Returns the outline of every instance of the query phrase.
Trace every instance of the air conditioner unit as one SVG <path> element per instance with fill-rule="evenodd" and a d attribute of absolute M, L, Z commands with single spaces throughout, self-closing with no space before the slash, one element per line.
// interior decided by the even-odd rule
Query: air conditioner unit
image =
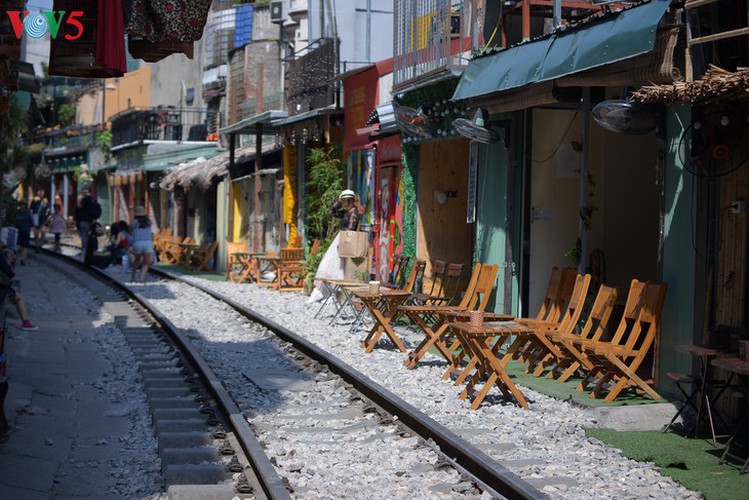
<path fill-rule="evenodd" d="M 287 2 L 283 0 L 279 0 L 275 1 L 270 1 L 270 19 L 272 23 L 283 24 L 286 20 Z"/>

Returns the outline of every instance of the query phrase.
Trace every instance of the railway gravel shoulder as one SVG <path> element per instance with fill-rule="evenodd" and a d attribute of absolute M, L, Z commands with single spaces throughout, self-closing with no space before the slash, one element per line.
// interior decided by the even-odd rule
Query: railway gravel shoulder
<path fill-rule="evenodd" d="M 306 304 L 304 295 L 291 293 L 282 294 L 254 286 L 212 281 L 192 276 L 183 276 L 186 280 L 214 290 L 295 332 L 320 348 L 329 351 L 346 363 L 353 365 L 367 377 L 403 398 L 410 404 L 451 430 L 531 484 L 553 497 L 582 499 L 608 497 L 658 497 L 701 498 L 700 494 L 686 489 L 671 479 L 661 475 L 653 464 L 632 461 L 622 457 L 620 451 L 585 435 L 584 428 L 598 425 L 592 411 L 524 389 L 532 404 L 530 410 L 524 410 L 503 401 L 501 397 L 489 397 L 478 411 L 472 411 L 456 397 L 459 390 L 452 383 L 440 380 L 445 362 L 435 357 L 430 358 L 416 370 L 408 371 L 402 368 L 402 355 L 383 346 L 368 355 L 359 350 L 359 336 L 350 334 L 347 327 L 334 327 L 313 318 L 318 306 Z M 420 339 L 405 332 L 407 344 Z"/>

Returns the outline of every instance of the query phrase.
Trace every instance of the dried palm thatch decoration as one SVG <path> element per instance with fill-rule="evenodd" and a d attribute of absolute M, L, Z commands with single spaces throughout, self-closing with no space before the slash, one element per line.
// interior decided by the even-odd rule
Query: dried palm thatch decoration
<path fill-rule="evenodd" d="M 718 101 L 749 98 L 749 68 L 739 68 L 734 72 L 727 71 L 711 64 L 707 71 L 699 80 L 692 82 L 677 82 L 672 84 L 644 87 L 632 94 L 632 99 L 637 102 L 648 103 L 683 104 L 705 104 Z"/>
<path fill-rule="evenodd" d="M 214 157 L 209 159 L 202 157 L 181 164 L 167 174 L 162 180 L 159 185 L 163 190 L 172 191 L 179 185 L 185 189 L 197 188 L 204 191 L 209 189 L 214 179 L 227 175 L 229 167 L 229 152 L 226 151 Z M 240 148 L 235 151 L 235 162 L 239 163 L 250 157 L 254 157 L 255 151 L 255 147 L 248 147 L 246 148 Z"/>

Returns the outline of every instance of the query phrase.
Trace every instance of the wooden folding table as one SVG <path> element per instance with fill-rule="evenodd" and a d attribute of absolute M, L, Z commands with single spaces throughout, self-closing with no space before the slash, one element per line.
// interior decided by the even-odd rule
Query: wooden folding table
<path fill-rule="evenodd" d="M 406 352 L 405 346 L 393 329 L 391 325 L 391 321 L 398 311 L 398 307 L 404 303 L 412 295 L 408 291 L 393 289 L 381 288 L 379 293 L 376 294 L 370 293 L 368 289 L 356 289 L 352 290 L 353 295 L 359 299 L 366 307 L 374 320 L 374 324 L 362 345 L 367 353 L 371 352 L 382 334 L 385 333 L 401 352 Z"/>
<path fill-rule="evenodd" d="M 463 348 L 471 358 L 472 363 L 477 370 L 460 396 L 463 401 L 472 393 L 475 397 L 470 409 L 477 409 L 488 393 L 492 386 L 496 386 L 508 400 L 515 400 L 520 407 L 528 408 L 528 404 L 523 394 L 515 385 L 501 363 L 497 358 L 499 347 L 513 334 L 525 333 L 528 328 L 518 323 L 517 322 L 486 322 L 481 326 L 475 326 L 469 323 L 461 322 L 453 322 L 449 324 L 451 330 L 458 338 Z M 476 384 L 485 376 L 486 382 L 478 392 L 474 391 Z"/>

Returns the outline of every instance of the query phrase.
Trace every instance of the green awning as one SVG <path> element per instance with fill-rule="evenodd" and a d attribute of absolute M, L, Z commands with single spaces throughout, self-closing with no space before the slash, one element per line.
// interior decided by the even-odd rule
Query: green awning
<path fill-rule="evenodd" d="M 670 0 L 650 0 L 650 1 L 565 30 L 560 30 L 545 38 L 514 46 L 491 55 L 477 58 L 471 61 L 464 72 L 453 96 L 453 100 L 472 98 L 496 92 L 500 92 L 527 85 L 555 79 L 590 69 L 624 60 L 649 52 L 654 48 L 657 26 L 670 4 Z"/>

